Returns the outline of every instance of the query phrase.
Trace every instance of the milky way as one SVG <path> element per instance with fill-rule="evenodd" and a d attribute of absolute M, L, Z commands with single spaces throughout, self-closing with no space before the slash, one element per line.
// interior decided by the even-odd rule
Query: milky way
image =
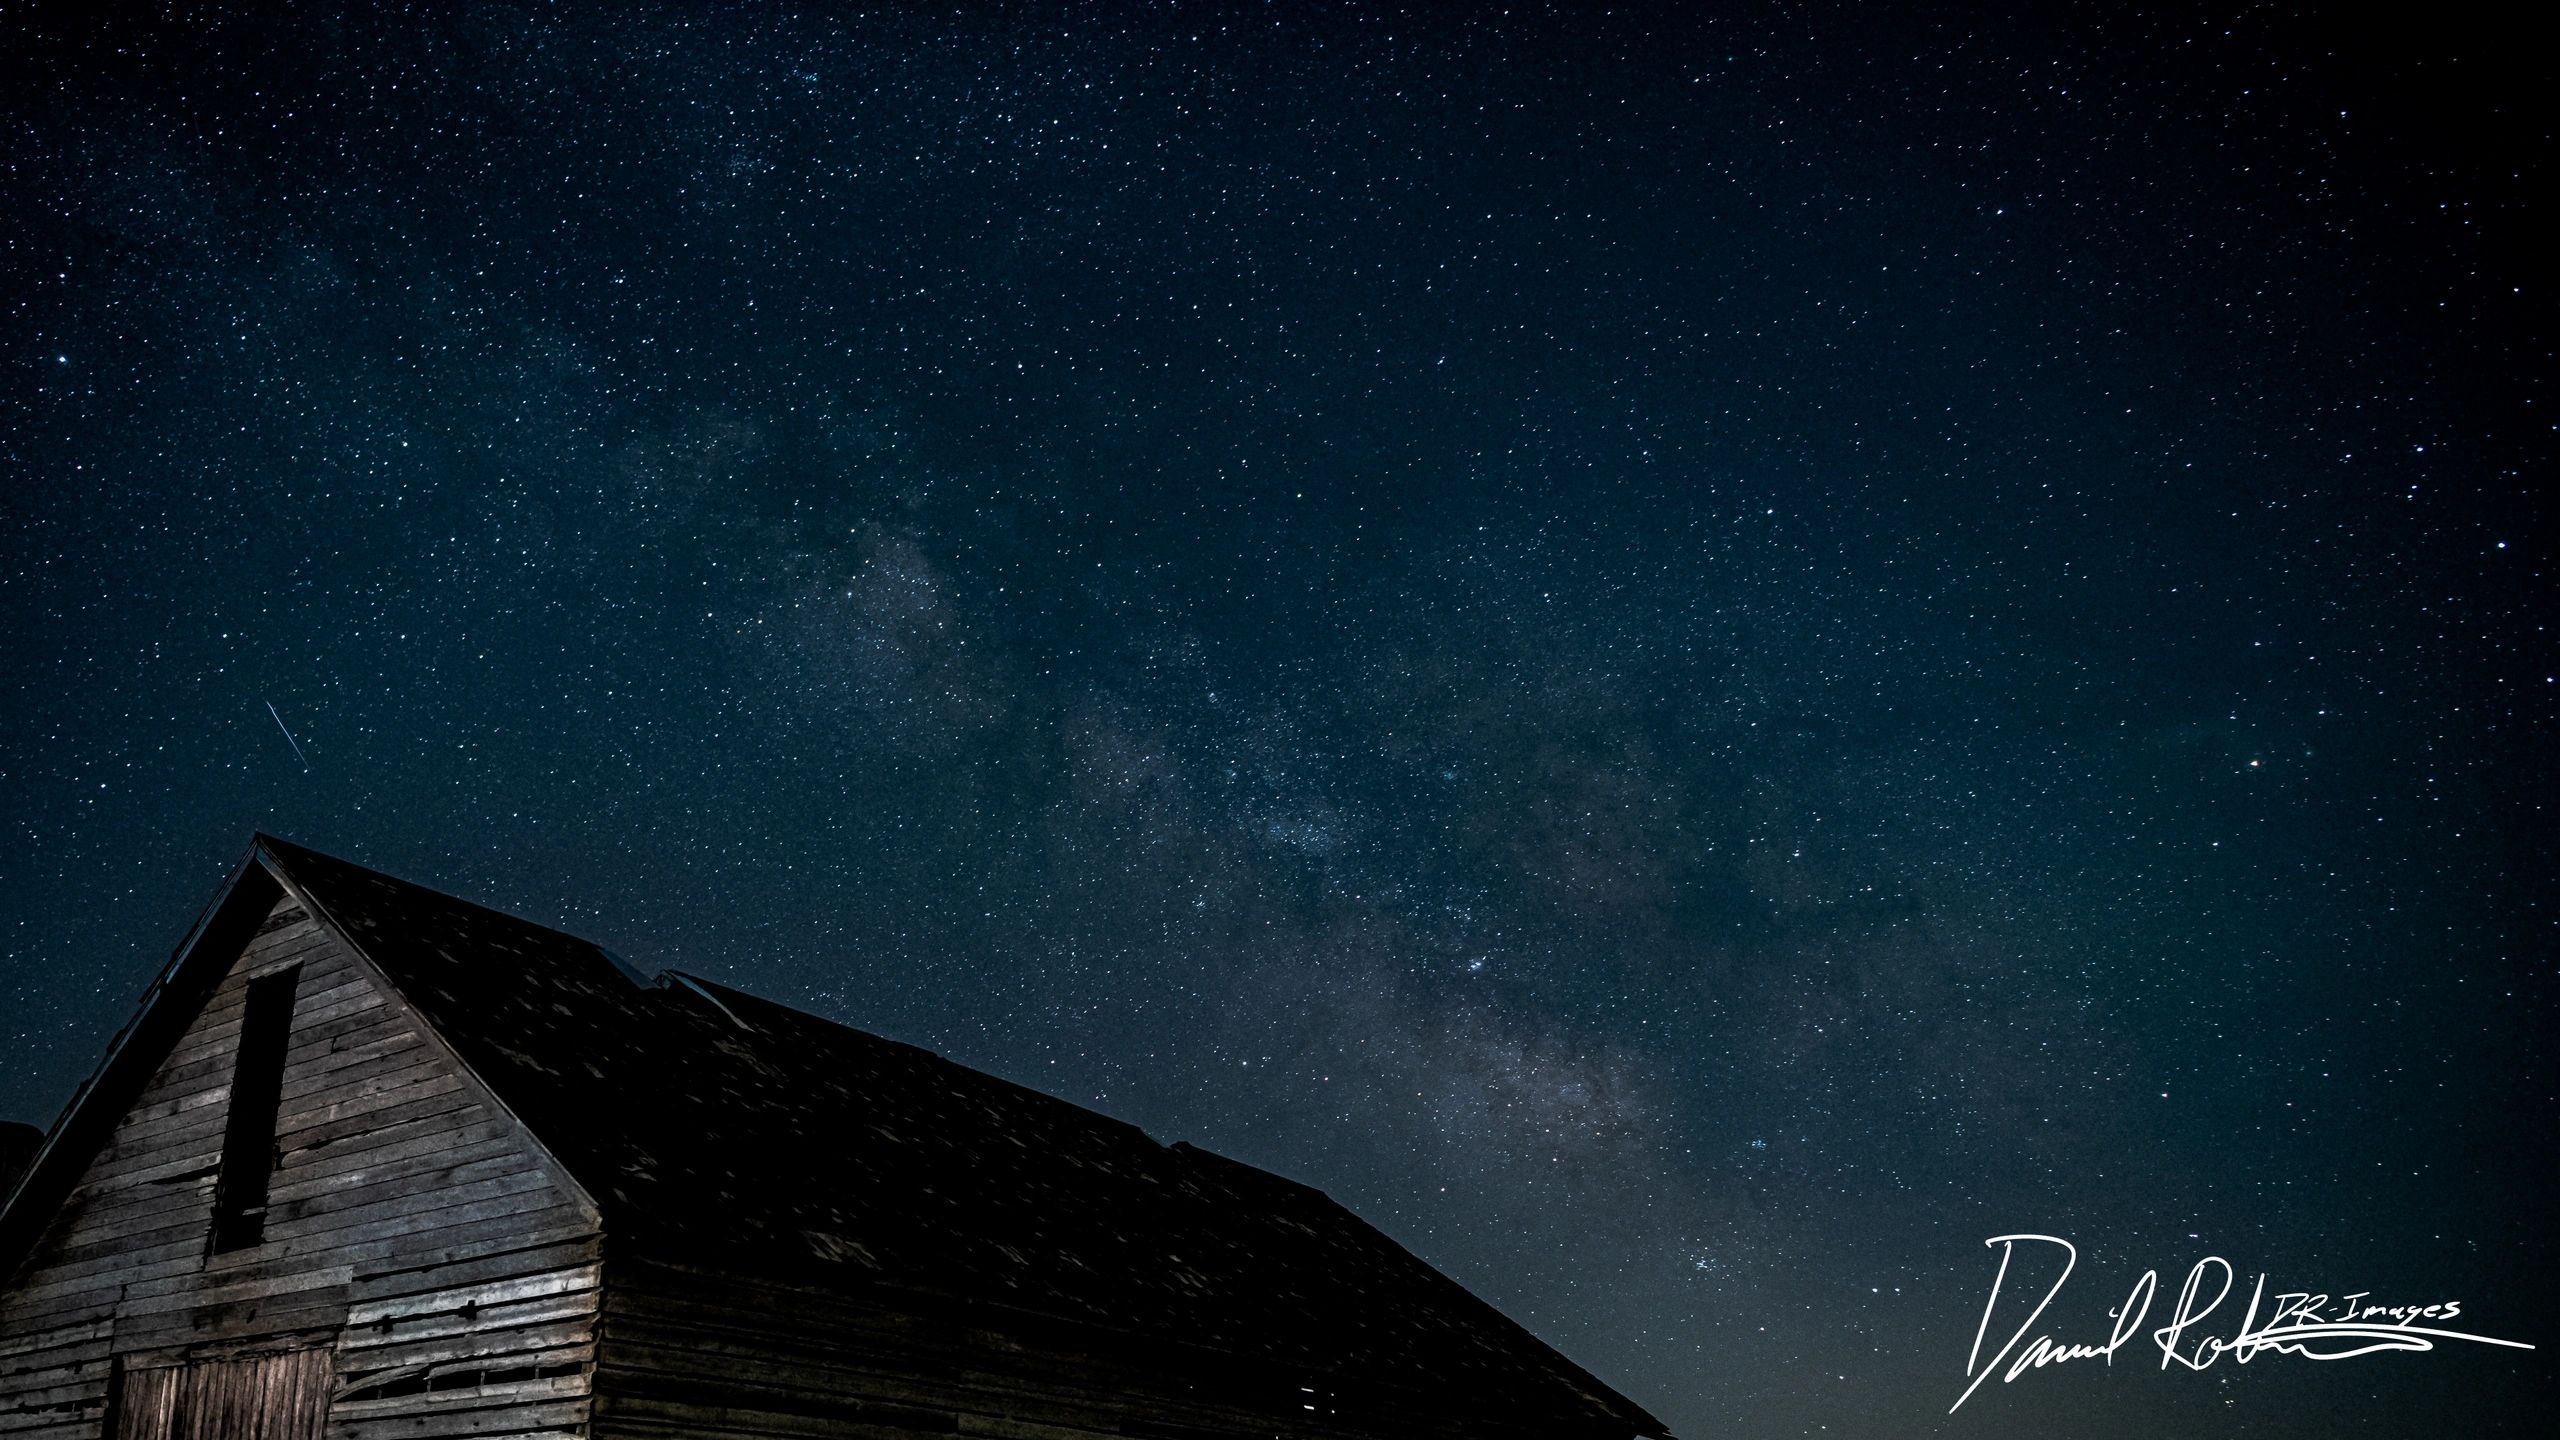
<path fill-rule="evenodd" d="M 2085 1339 L 2136 1274 L 2217 1253 L 2279 1285 L 2463 1303 L 2483 1331 L 2536 1342 L 2551 1245 L 2553 595 L 2541 521 L 2552 461 L 2551 84 L 2523 39 L 2484 28 L 2362 35 L 2308 13 L 1890 20 L 1859 8 L 1548 12 L 1262 6 L 903 7 L 856 19 L 747 4 L 177 20 L 0 19 L 2 796 L 14 833 L 0 913 L 0 1114 L 49 1121 L 257 828 L 905 1040 L 1318 1185 L 1665 1418 L 1680 1435 L 2524 1434 L 2557 1398 L 2543 1350 L 2033 1374 L 1950 1416 L 2001 1232 L 2068 1233 L 2095 1279 L 2060 1304 Z"/>

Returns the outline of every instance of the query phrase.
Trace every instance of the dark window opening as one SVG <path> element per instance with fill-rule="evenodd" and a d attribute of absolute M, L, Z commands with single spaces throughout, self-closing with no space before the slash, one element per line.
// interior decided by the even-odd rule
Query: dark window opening
<path fill-rule="evenodd" d="M 281 1088 L 299 966 L 249 981 L 230 1096 L 217 1190 L 210 1249 L 217 1252 L 257 1245 L 263 1240 Z"/>

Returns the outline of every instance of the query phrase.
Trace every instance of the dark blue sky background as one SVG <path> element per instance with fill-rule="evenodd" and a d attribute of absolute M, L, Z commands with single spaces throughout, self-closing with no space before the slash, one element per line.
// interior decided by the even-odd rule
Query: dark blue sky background
<path fill-rule="evenodd" d="M 2553 1262 L 2552 578 L 2542 525 L 2554 446 L 2550 72 L 2521 34 L 2437 11 L 2376 33 L 2301 8 L 1891 17 L 1852 7 L 963 6 L 847 16 L 751 4 L 162 16 L 56 5 L 0 17 L 0 747 L 0 1113 L 49 1120 L 257 827 L 900 1038 L 1320 1185 L 1689 1435 L 2527 1434 L 2556 1398 L 2546 1350 L 2035 1374 L 1949 1417 L 2001 1231 L 2066 1233 L 2085 1253 L 2057 1325 L 2092 1340 L 2134 1276 L 2217 1252 L 2277 1287 L 2461 1302 L 2480 1332 L 2540 1343 Z"/>

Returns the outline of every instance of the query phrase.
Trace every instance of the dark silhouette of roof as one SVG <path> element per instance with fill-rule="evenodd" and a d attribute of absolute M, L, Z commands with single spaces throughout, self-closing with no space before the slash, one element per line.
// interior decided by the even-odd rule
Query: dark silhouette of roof
<path fill-rule="evenodd" d="M 955 1298 L 1199 1353 L 1238 1357 L 1299 1372 L 1345 1400 L 1369 1390 L 1429 1396 L 1435 1405 L 1588 1434 L 1666 1434 L 1659 1421 L 1316 1190 L 1185 1144 L 1161 1145 L 1133 1126 L 911 1047 L 687 975 L 645 982 L 593 943 L 264 836 L 258 851 L 377 967 L 597 1201 L 620 1247 L 790 1280 Z"/>
<path fill-rule="evenodd" d="M 0 1121 L 0 1197 L 5 1197 L 13 1188 L 18 1178 L 33 1161 L 43 1139 L 43 1132 L 34 1126 L 15 1121 Z"/>

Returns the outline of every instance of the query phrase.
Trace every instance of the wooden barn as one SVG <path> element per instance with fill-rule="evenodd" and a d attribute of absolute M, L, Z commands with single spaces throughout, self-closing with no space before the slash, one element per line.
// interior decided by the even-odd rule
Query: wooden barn
<path fill-rule="evenodd" d="M 679 973 L 646 981 L 592 943 L 262 836 L 26 1168 L 0 1213 L 0 1440 L 420 1440 L 493 1435 L 879 1437 L 935 1433 L 1013 1437 L 1622 1437 L 1665 1434 L 1660 1422 L 1315 1190 L 896 1043 Z"/>

